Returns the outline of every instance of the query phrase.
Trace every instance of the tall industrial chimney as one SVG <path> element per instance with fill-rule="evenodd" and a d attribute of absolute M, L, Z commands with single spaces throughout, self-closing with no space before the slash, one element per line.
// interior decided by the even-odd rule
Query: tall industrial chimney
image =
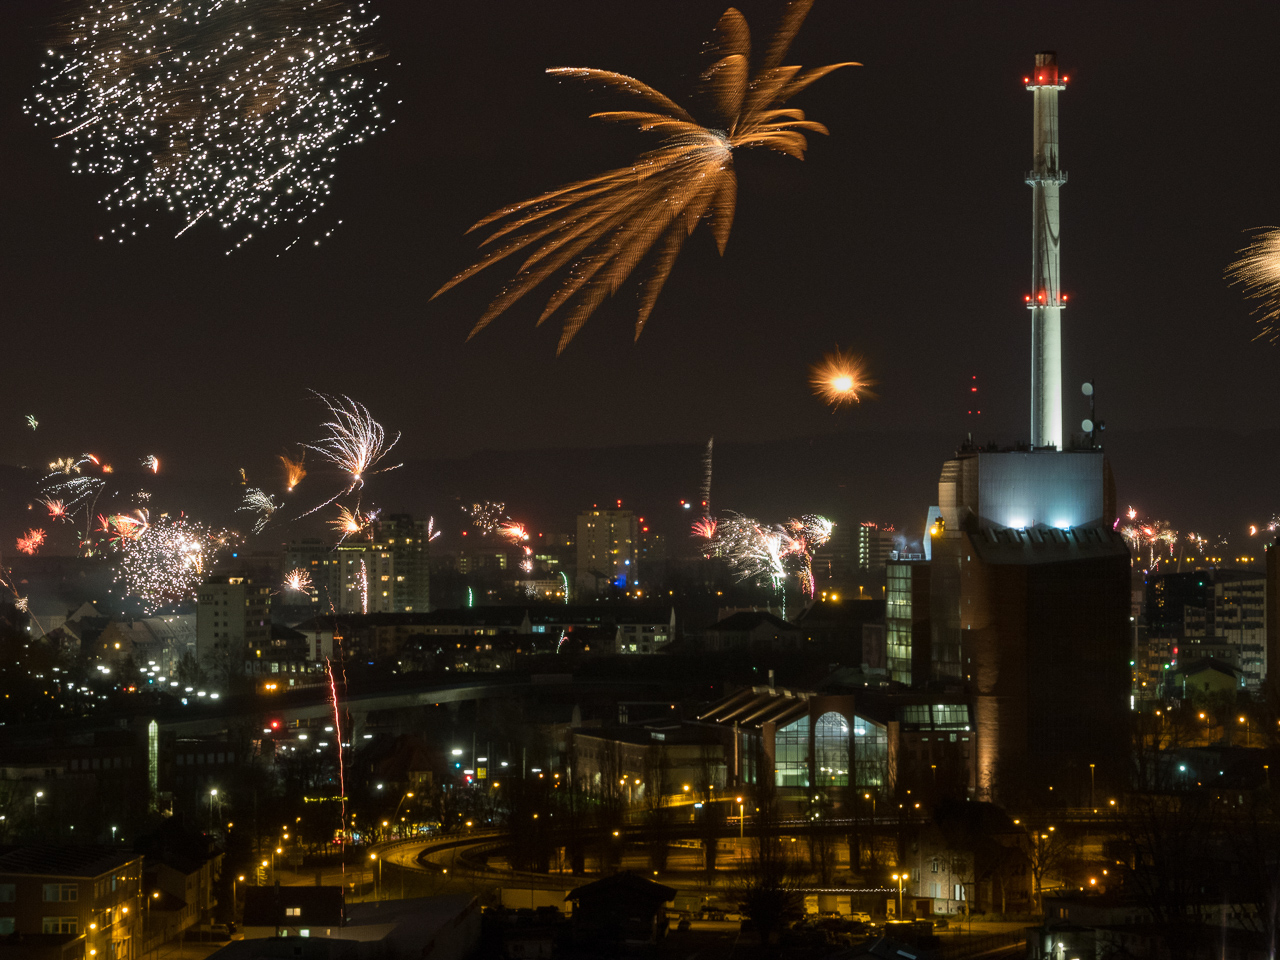
<path fill-rule="evenodd" d="M 1035 71 L 1027 80 L 1027 89 L 1034 93 L 1034 164 L 1026 179 L 1033 191 L 1033 262 L 1032 291 L 1028 298 L 1032 321 L 1032 371 L 1031 446 L 1062 449 L 1061 314 L 1065 299 L 1061 294 L 1060 261 L 1059 187 L 1066 181 L 1066 174 L 1060 170 L 1058 147 L 1058 92 L 1064 88 L 1066 78 L 1059 78 L 1056 53 L 1049 51 L 1035 54 Z"/>

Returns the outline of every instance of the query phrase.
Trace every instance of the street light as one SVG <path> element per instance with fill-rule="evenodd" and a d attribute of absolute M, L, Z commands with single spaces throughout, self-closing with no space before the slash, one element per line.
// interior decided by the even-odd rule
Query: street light
<path fill-rule="evenodd" d="M 1095 763 L 1089 763 L 1091 780 L 1090 791 L 1090 808 L 1096 812 L 1095 805 Z"/>
<path fill-rule="evenodd" d="M 211 834 L 212 832 L 213 816 L 214 802 L 218 795 L 218 788 L 210 788 L 209 797 L 210 802 L 209 807 L 209 828 Z"/>
<path fill-rule="evenodd" d="M 380 893 L 382 886 L 382 880 L 381 876 L 382 872 L 382 860 L 378 857 L 377 853 L 371 852 L 369 856 L 371 860 L 376 861 L 378 866 L 378 873 L 377 888 L 375 891 L 375 899 L 381 899 Z"/>
<path fill-rule="evenodd" d="M 744 808 L 744 799 L 742 796 L 738 796 L 735 801 L 739 805 L 740 815 L 740 840 L 744 838 L 744 821 L 745 817 Z"/>
<path fill-rule="evenodd" d="M 898 917 L 901 918 L 903 914 L 903 885 L 908 876 L 904 873 L 902 874 L 896 873 L 892 875 L 892 879 L 897 882 L 898 888 Z"/>

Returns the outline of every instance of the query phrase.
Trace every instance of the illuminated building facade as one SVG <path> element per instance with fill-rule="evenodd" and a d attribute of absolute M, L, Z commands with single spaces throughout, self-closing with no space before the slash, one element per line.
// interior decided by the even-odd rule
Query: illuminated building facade
<path fill-rule="evenodd" d="M 601 509 L 594 507 L 579 514 L 577 528 L 577 583 L 580 589 L 599 591 L 609 586 L 626 589 L 635 585 L 637 581 L 636 566 L 639 532 L 638 520 L 633 511 L 622 509 Z"/>
<path fill-rule="evenodd" d="M 196 637 L 196 655 L 200 666 L 208 672 L 215 683 L 228 684 L 233 676 L 250 674 L 254 670 L 247 651 L 270 647 L 272 586 L 256 583 L 244 577 L 223 577 L 201 584 L 197 594 Z"/>
<path fill-rule="evenodd" d="M 915 679 L 926 680 L 930 674 L 930 566 L 927 562 L 894 560 L 886 564 L 885 631 L 885 650 L 890 679 L 910 686 Z"/>

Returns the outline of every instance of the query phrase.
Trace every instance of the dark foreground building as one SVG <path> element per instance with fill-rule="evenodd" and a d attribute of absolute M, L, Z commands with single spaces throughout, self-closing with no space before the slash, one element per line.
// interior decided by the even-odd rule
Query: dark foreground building
<path fill-rule="evenodd" d="M 1115 503 L 1110 471 L 1101 451 L 1087 447 L 1079 450 L 963 450 L 944 465 L 939 487 L 941 520 L 932 528 L 931 602 L 934 678 L 963 681 L 969 687 L 978 735 L 978 791 L 980 798 L 1007 800 L 1023 797 L 1086 804 L 1091 782 L 1105 783 L 1121 773 L 1128 727 L 1130 675 L 1130 555 L 1124 539 L 1113 530 Z"/>

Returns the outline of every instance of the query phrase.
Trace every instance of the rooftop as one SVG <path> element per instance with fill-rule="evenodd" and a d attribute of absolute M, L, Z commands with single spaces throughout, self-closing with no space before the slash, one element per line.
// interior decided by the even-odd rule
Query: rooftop
<path fill-rule="evenodd" d="M 97 878 L 140 858 L 136 853 L 117 847 L 91 845 L 79 846 L 47 846 L 41 845 L 19 846 L 0 846 L 0 874 L 19 874 L 45 876 Z"/>

